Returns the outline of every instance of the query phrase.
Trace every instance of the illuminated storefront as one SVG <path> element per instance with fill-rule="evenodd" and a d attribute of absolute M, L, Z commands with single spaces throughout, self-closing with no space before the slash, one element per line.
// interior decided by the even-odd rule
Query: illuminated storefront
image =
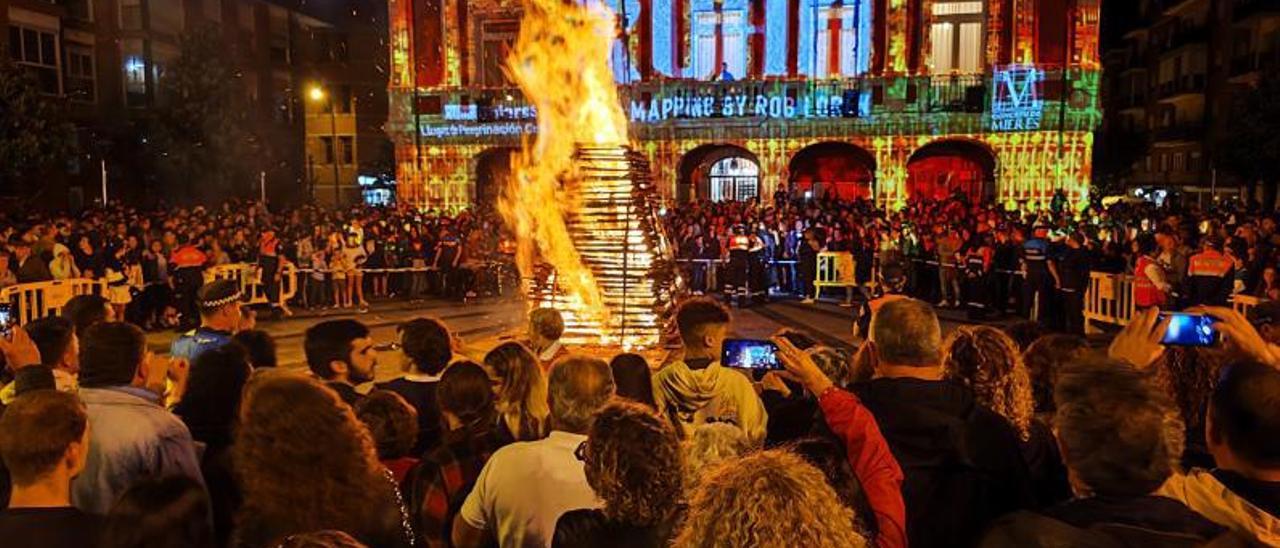
<path fill-rule="evenodd" d="M 1091 173 L 1092 133 L 1099 121 L 1098 0 L 606 0 L 618 18 L 618 43 L 611 58 L 635 148 L 647 155 L 662 193 L 671 201 L 769 196 L 784 185 L 800 193 L 872 198 L 891 208 L 912 199 L 964 193 L 977 200 L 1043 205 L 1060 188 L 1074 201 L 1086 197 Z M 521 9 L 519 0 L 389 0 L 392 45 L 391 114 L 388 130 L 396 145 L 400 199 L 422 207 L 453 209 L 492 202 L 510 178 L 509 160 L 523 140 L 538 132 L 536 113 L 502 70 L 518 31 Z"/>

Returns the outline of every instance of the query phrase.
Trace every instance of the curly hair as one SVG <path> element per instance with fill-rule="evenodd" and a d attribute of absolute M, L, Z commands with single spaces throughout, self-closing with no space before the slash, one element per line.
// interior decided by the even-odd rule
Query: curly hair
<path fill-rule="evenodd" d="M 685 547 L 802 546 L 866 546 L 866 539 L 854 528 L 855 512 L 840 503 L 838 496 L 827 482 L 822 472 L 795 454 L 782 450 L 769 450 L 721 463 L 707 474 L 690 496 L 689 511 L 673 545 Z"/>
<path fill-rule="evenodd" d="M 603 511 L 612 520 L 642 526 L 659 523 L 671 516 L 683 495 L 683 477 L 681 472 L 683 456 L 679 441 L 670 423 L 643 405 L 617 399 L 597 412 L 589 431 L 584 454 L 586 480 L 605 503 Z"/>
<path fill-rule="evenodd" d="M 1174 401 L 1185 424 L 1194 431 L 1203 431 L 1208 404 L 1216 385 L 1216 381 L 1228 358 L 1222 351 L 1210 348 L 1172 347 L 1167 349 L 1161 359 L 1157 361 L 1156 378 L 1158 383 Z"/>
<path fill-rule="evenodd" d="M 247 388 L 240 412 L 240 424 L 232 451 L 233 466 L 244 498 L 237 520 L 242 543 L 250 545 L 269 543 L 284 536 L 324 529 L 340 529 L 364 539 L 394 538 L 394 518 L 388 531 L 378 526 L 385 523 L 387 508 L 395 508 L 396 495 L 379 462 L 371 435 L 336 393 L 312 378 L 284 372 L 253 377 Z"/>
<path fill-rule="evenodd" d="M 945 345 L 943 365 L 946 377 L 971 388 L 979 402 L 1009 421 L 1024 442 L 1029 439 L 1032 419 L 1034 415 L 1030 377 L 1016 344 L 1008 335 L 996 328 L 985 326 L 960 326 L 948 339 Z"/>
<path fill-rule="evenodd" d="M 382 459 L 398 459 L 409 455 L 417 441 L 418 429 L 417 412 L 400 394 L 387 390 L 375 390 L 356 404 L 356 415 L 368 428 L 375 442 L 378 456 Z"/>
<path fill-rule="evenodd" d="M 535 355 L 524 345 L 508 341 L 491 350 L 484 358 L 484 366 L 500 381 L 495 406 L 517 441 L 528 441 L 542 438 L 546 430 L 549 414 L 547 379 Z"/>
<path fill-rule="evenodd" d="M 1061 334 L 1053 334 L 1040 337 L 1028 346 L 1023 354 L 1023 359 L 1031 379 L 1033 399 L 1037 413 L 1052 413 L 1055 409 L 1053 399 L 1053 393 L 1057 375 L 1065 365 L 1079 358 L 1089 350 L 1087 340 L 1080 336 Z"/>
<path fill-rule="evenodd" d="M 753 449 L 752 444 L 740 427 L 729 423 L 718 422 L 699 425 L 694 429 L 688 440 L 684 441 L 686 486 L 691 489 L 698 483 L 704 475 L 718 463 L 740 457 Z"/>

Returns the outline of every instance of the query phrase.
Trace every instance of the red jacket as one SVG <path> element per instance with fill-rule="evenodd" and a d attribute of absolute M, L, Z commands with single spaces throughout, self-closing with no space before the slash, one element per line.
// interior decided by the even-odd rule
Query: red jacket
<path fill-rule="evenodd" d="M 905 504 L 901 489 L 904 475 L 870 411 L 850 392 L 834 387 L 825 391 L 819 399 L 819 404 L 828 425 L 845 444 L 850 466 L 861 484 L 870 506 L 874 511 L 879 530 L 876 545 L 880 548 L 905 548 L 907 544 Z"/>

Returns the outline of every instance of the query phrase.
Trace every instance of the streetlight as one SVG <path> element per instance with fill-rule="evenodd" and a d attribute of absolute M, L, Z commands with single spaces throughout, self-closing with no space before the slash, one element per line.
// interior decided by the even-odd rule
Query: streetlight
<path fill-rule="evenodd" d="M 329 101 L 331 120 L 331 141 L 330 146 L 333 169 L 333 180 L 335 199 L 335 207 L 341 207 L 339 179 L 340 179 L 338 163 L 339 159 L 338 148 L 339 143 L 336 128 L 336 102 L 332 100 Z M 310 100 L 318 104 L 325 100 L 327 94 L 319 84 L 314 84 L 309 91 L 309 96 Z"/>

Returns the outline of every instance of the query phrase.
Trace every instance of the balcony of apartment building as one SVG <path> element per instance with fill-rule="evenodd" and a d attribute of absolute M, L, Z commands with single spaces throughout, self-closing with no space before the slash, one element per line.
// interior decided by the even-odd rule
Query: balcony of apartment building
<path fill-rule="evenodd" d="M 1273 0 L 1236 0 L 1232 7 L 1232 20 L 1237 23 L 1241 23 L 1256 17 L 1273 16 L 1280 16 L 1280 4 Z"/>
<path fill-rule="evenodd" d="M 1199 142 L 1205 137 L 1205 128 L 1202 122 L 1196 121 L 1185 121 L 1176 123 L 1166 127 L 1157 129 L 1152 132 L 1152 142 L 1160 144 L 1171 144 Z"/>
<path fill-rule="evenodd" d="M 356 184 L 359 163 L 358 130 L 355 102 L 348 91 L 337 89 L 331 90 L 312 88 L 308 93 L 305 121 L 306 178 L 308 185 L 310 198 L 322 203 L 347 203 L 357 191 Z"/>
<path fill-rule="evenodd" d="M 1204 74 L 1186 74 L 1158 84 L 1156 91 L 1156 95 L 1161 102 L 1172 102 L 1192 96 L 1199 96 L 1204 94 L 1206 85 L 1206 78 Z"/>
<path fill-rule="evenodd" d="M 1159 53 L 1162 57 L 1178 54 L 1182 49 L 1197 46 L 1206 47 L 1210 37 L 1210 31 L 1206 26 L 1193 23 L 1188 23 L 1180 26 L 1169 35 L 1161 45 Z"/>

